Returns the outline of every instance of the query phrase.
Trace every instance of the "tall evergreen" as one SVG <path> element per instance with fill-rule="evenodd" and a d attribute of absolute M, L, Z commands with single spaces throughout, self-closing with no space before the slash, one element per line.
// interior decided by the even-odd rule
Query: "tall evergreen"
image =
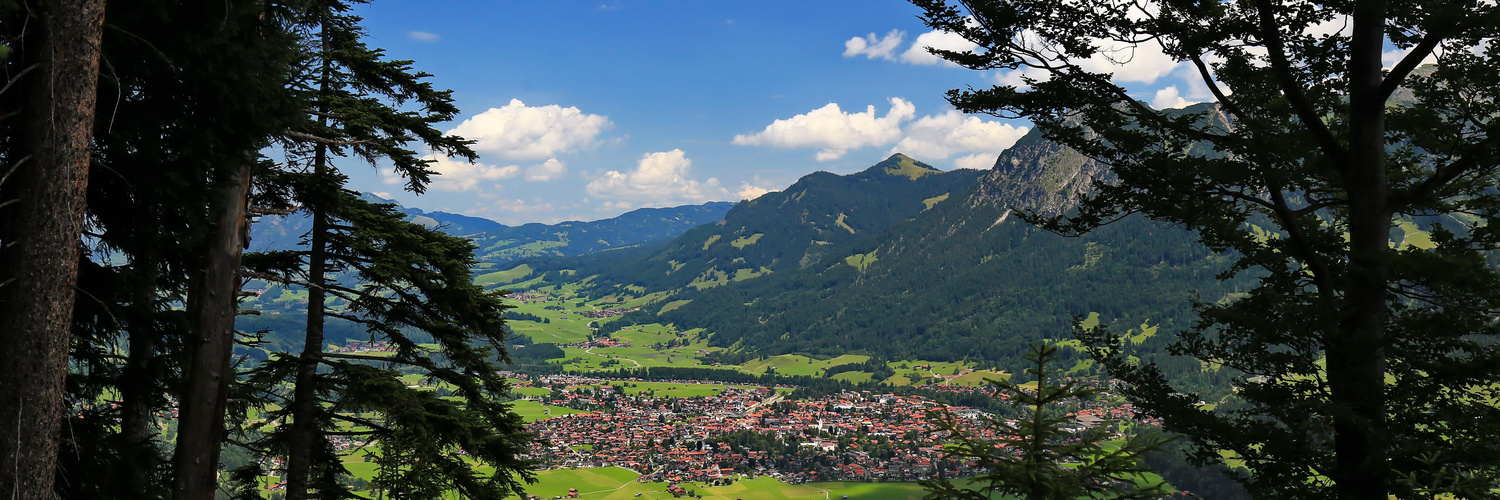
<path fill-rule="evenodd" d="M 193 324 L 188 313 L 206 310 L 189 296 L 192 289 L 203 291 L 201 275 L 214 227 L 244 222 L 236 217 L 215 225 L 222 211 L 213 196 L 228 178 L 248 167 L 262 168 L 254 153 L 287 128 L 303 106 L 292 101 L 287 87 L 294 47 L 274 3 L 196 3 L 138 0 L 120 0 L 109 4 L 109 22 L 102 41 L 103 59 L 89 175 L 87 244 L 79 280 L 68 388 L 68 408 L 56 492 L 64 498 L 166 498 L 175 478 L 207 476 L 207 493 L 200 487 L 197 498 L 212 494 L 220 440 L 212 433 L 224 427 L 222 411 L 197 412 L 198 403 L 223 404 L 221 395 L 196 396 L 189 391 L 201 377 L 188 368 L 196 358 L 229 369 L 227 344 L 234 330 L 224 321 L 210 331 Z M 163 440 L 161 429 L 176 401 L 182 408 L 181 429 L 200 427 L 209 437 L 189 432 L 175 444 L 198 447 L 177 454 L 183 468 L 172 465 L 170 436 Z M 219 356 L 196 356 L 192 353 L 205 337 L 221 340 Z M 233 303 L 221 301 L 216 313 L 232 320 Z M 231 278 L 237 264 L 220 265 L 221 274 Z M 215 389 L 225 381 L 222 377 L 206 385 Z M 231 284 L 218 294 L 233 294 L 232 279 Z"/>
<path fill-rule="evenodd" d="M 310 97 L 309 120 L 289 133 L 284 147 L 290 164 L 299 170 L 277 179 L 312 220 L 305 250 L 264 254 L 251 259 L 266 276 L 305 287 L 309 297 L 305 339 L 301 354 L 275 356 L 251 376 L 284 407 L 269 419 L 278 425 L 263 443 L 274 453 L 285 453 L 288 498 L 339 498 L 350 494 L 337 480 L 346 472 L 328 438 L 338 435 L 362 443 L 377 441 L 382 490 L 431 497 L 453 489 L 478 498 L 497 498 L 517 489 L 524 465 L 517 460 L 527 439 L 518 420 L 500 401 L 507 390 L 495 364 L 503 355 L 503 306 L 498 297 L 471 283 L 472 243 L 407 222 L 389 206 L 369 202 L 344 188 L 347 179 L 333 163 L 335 158 L 352 157 L 370 162 L 389 161 L 408 181 L 408 188 L 421 193 L 429 179 L 431 161 L 407 146 L 417 140 L 436 154 L 475 158 L 465 139 L 444 135 L 432 126 L 457 116 L 449 91 L 436 91 L 408 61 L 387 61 L 381 50 L 368 48 L 347 2 L 310 2 L 298 18 L 305 32 L 302 89 Z M 396 348 L 395 356 L 381 358 L 326 352 L 324 329 L 329 317 L 347 320 Z M 463 401 L 445 400 L 408 387 L 398 379 L 402 371 L 419 373 L 453 387 Z M 465 454 L 496 468 L 487 478 L 475 472 L 460 456 Z"/>
<path fill-rule="evenodd" d="M 95 107 L 105 2 L 101 0 L 62 0 L 34 6 L 13 2 L 0 3 L 0 23 L 8 53 L 3 62 L 7 78 L 0 95 L 4 100 L 0 137 L 0 263 L 0 322 L 0 423 L 0 496 L 14 499 L 51 498 L 59 442 L 67 358 L 75 301 Z"/>
<path fill-rule="evenodd" d="M 960 417 L 945 414 L 934 421 L 936 429 L 948 435 L 947 455 L 975 464 L 983 471 L 966 484 L 960 485 L 946 479 L 924 482 L 931 499 L 991 499 L 997 494 L 1028 500 L 1075 500 L 1084 498 L 1137 499 L 1158 498 L 1166 494 L 1166 483 L 1145 484 L 1144 475 L 1152 470 L 1141 462 L 1142 455 L 1162 448 L 1168 442 L 1155 434 L 1131 434 L 1116 446 L 1105 445 L 1110 438 L 1109 428 L 1098 426 L 1076 432 L 1069 429 L 1076 425 L 1068 409 L 1098 396 L 1102 389 L 1082 386 L 1078 380 L 1058 381 L 1058 346 L 1049 344 L 1031 344 L 1031 351 L 1023 356 L 1030 366 L 1025 372 L 1034 377 L 1035 388 L 1029 388 L 1013 379 L 986 381 L 1024 416 L 1013 422 L 996 415 L 981 417 L 977 423 L 1000 436 L 994 440 L 980 436 Z"/>

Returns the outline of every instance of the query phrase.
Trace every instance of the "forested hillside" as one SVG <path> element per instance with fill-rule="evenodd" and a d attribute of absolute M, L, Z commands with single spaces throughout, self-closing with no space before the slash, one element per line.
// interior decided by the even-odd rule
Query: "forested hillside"
<path fill-rule="evenodd" d="M 770 193 L 735 206 L 719 224 L 700 226 L 669 242 L 662 248 L 599 259 L 581 259 L 531 262 L 532 267 L 540 271 L 572 269 L 582 276 L 597 276 L 593 284 L 600 290 L 616 287 L 643 288 L 648 291 L 704 290 L 772 275 L 786 275 L 813 268 L 829 257 L 845 258 L 842 250 L 906 219 L 929 210 L 970 187 L 982 172 L 967 170 L 943 172 L 899 153 L 861 172 L 844 176 L 823 172 L 811 173 L 781 192 Z"/>
<path fill-rule="evenodd" d="M 834 356 L 854 352 L 878 355 L 889 359 L 968 360 L 1004 366 L 1025 350 L 1026 342 L 1040 338 L 1069 339 L 1074 314 L 1097 313 L 1101 320 L 1138 331 L 1141 352 L 1157 352 L 1165 341 L 1148 333 L 1185 326 L 1194 289 L 1205 300 L 1218 300 L 1247 287 L 1248 278 L 1222 283 L 1213 278 L 1230 260 L 1202 246 L 1186 231 L 1132 216 L 1081 238 L 1067 238 L 1033 227 L 1016 215 L 1017 208 L 1055 214 L 1066 209 L 1104 170 L 1032 133 L 1000 157 L 994 169 L 986 172 L 958 171 L 909 179 L 888 174 L 908 159 L 900 154 L 854 176 L 812 173 L 785 191 L 737 206 L 721 224 L 696 228 L 663 247 L 584 259 L 529 262 L 553 282 L 585 280 L 596 297 L 623 291 L 661 294 L 659 301 L 604 327 L 605 332 L 638 323 L 669 323 L 712 332 L 711 344 L 732 349 L 715 359 L 738 362 L 754 356 L 794 353 Z M 1199 373 L 1196 362 L 1180 371 Z"/>

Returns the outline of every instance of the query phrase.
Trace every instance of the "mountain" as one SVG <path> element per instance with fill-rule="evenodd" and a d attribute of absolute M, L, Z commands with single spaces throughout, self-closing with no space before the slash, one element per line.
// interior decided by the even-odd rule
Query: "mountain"
<path fill-rule="evenodd" d="M 520 258 L 540 256 L 571 256 L 629 247 L 655 241 L 671 239 L 695 227 L 721 221 L 735 204 L 725 202 L 711 202 L 700 205 L 688 205 L 669 208 L 642 208 L 608 219 L 589 222 L 568 221 L 550 225 L 534 223 L 511 227 L 505 225 L 469 236 L 479 245 L 478 258 L 486 267 L 503 265 Z"/>
<path fill-rule="evenodd" d="M 1124 330 L 1134 328 L 1142 351 L 1160 350 L 1166 336 L 1152 337 L 1158 327 L 1170 330 L 1190 322 L 1191 289 L 1204 300 L 1217 300 L 1249 286 L 1249 276 L 1223 282 L 1214 278 L 1231 260 L 1196 243 L 1193 233 L 1133 216 L 1078 238 L 1067 238 L 1033 227 L 1014 215 L 1018 208 L 1052 215 L 1067 211 L 1107 169 L 1047 140 L 1034 130 L 999 157 L 993 170 L 940 173 L 900 154 L 854 176 L 813 173 L 785 191 L 736 206 L 720 224 L 693 229 L 660 248 L 580 259 L 529 262 L 535 271 L 575 270 L 574 279 L 586 278 L 593 295 L 659 293 L 659 301 L 606 325 L 605 332 L 630 324 L 665 323 L 711 331 L 710 343 L 731 349 L 720 361 L 736 362 L 750 357 L 788 353 L 827 355 L 866 353 L 891 359 L 968 360 L 1007 366 L 1035 339 L 1069 339 L 1074 314 L 1094 314 Z M 552 280 L 566 280 L 565 273 L 551 273 Z"/>
<path fill-rule="evenodd" d="M 576 256 L 609 249 L 642 245 L 669 239 L 697 226 L 721 220 L 733 203 L 712 202 L 701 205 L 639 209 L 613 218 L 589 222 L 570 221 L 557 224 L 529 224 L 511 227 L 486 219 L 442 212 L 430 212 L 397 205 L 397 209 L 407 215 L 407 220 L 469 238 L 480 245 L 479 262 L 475 269 L 481 282 L 496 266 L 503 270 L 515 258 L 542 256 Z M 236 326 L 243 331 L 267 331 L 265 341 L 280 349 L 300 348 L 300 337 L 305 321 L 306 290 L 253 280 L 245 286 L 253 295 L 242 300 L 241 309 L 257 311 L 254 315 L 238 316 Z M 296 212 L 286 216 L 266 217 L 252 225 L 252 251 L 298 249 L 303 234 L 311 227 L 306 213 Z M 342 319 L 330 317 L 326 333 L 329 343 L 343 344 L 344 339 L 367 337 L 362 328 Z M 396 204 L 392 201 L 366 194 L 367 201 Z M 350 276 L 340 276 L 335 279 L 350 280 Z M 355 287 L 352 281 L 343 284 Z"/>
<path fill-rule="evenodd" d="M 531 223 L 512 227 L 487 219 L 438 211 L 428 212 L 370 194 L 362 194 L 367 201 L 393 204 L 413 222 L 458 236 L 470 238 L 480 247 L 477 257 L 481 263 L 481 270 L 504 265 L 518 258 L 540 256 L 572 256 L 669 239 L 697 226 L 721 220 L 734 204 L 726 202 L 716 202 L 667 208 L 645 208 L 632 211 L 613 218 L 587 222 L 571 221 L 554 224 Z M 285 216 L 267 216 L 251 226 L 251 250 L 291 250 L 300 247 L 302 236 L 311 228 L 310 219 L 302 211 Z"/>
<path fill-rule="evenodd" d="M 614 287 L 641 287 L 650 292 L 683 289 L 701 290 L 775 274 L 795 273 L 832 255 L 831 251 L 848 247 L 899 222 L 930 209 L 973 184 L 982 172 L 970 170 L 943 172 L 898 153 L 864 171 L 848 175 L 817 172 L 806 176 L 786 189 L 735 205 L 719 223 L 695 227 L 650 253 L 626 253 L 619 257 L 574 259 L 532 265 L 541 268 L 575 268 L 582 276 L 598 276 L 593 285 L 599 290 Z"/>

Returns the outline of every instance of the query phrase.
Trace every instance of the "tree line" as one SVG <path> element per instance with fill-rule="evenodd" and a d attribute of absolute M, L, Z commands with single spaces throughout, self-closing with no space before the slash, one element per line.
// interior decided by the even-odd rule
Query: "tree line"
<path fill-rule="evenodd" d="M 325 0 L 199 3 L 144 0 L 0 1 L 0 58 L 7 80 L 0 89 L 0 263 L 0 470 L 0 495 L 9 498 L 260 498 L 260 477 L 279 474 L 287 499 L 352 497 L 336 443 L 370 444 L 377 471 L 372 487 L 393 496 L 432 498 L 454 490 L 473 498 L 502 498 L 530 477 L 519 457 L 527 442 L 520 419 L 507 409 L 505 380 L 496 374 L 507 337 L 500 296 L 472 284 L 473 243 L 404 221 L 403 214 L 350 192 L 341 164 L 387 162 L 405 179 L 405 188 L 420 194 L 430 182 L 436 157 L 477 158 L 468 141 L 433 128 L 458 116 L 449 91 L 433 88 L 428 75 L 365 44 L 355 1 Z M 251 279 L 302 289 L 310 295 L 300 350 L 261 344 L 264 332 L 236 332 L 241 289 Z M 309 213 L 313 225 L 297 250 L 247 253 L 248 226 L 256 216 L 295 212 Z M 325 325 L 332 319 L 354 324 L 372 340 L 386 341 L 393 353 L 381 357 L 326 351 Z M 459 399 L 407 387 L 399 377 L 408 372 L 439 380 Z M 227 447 L 241 457 L 238 470 L 221 471 L 220 456 Z M 271 350 L 263 361 L 234 356 L 235 346 Z M 494 466 L 494 473 L 479 473 L 468 460 Z M 163 437 L 162 425 L 176 427 L 173 438 Z"/>

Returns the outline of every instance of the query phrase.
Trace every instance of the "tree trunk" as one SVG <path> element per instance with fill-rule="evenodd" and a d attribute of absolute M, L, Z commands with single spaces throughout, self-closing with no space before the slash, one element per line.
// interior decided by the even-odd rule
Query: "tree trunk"
<path fill-rule="evenodd" d="M 15 189 L 4 189 L 17 203 L 5 211 L 0 227 L 0 298 L 0 346 L 0 442 L 0 499 L 51 499 L 63 408 L 64 383 L 78 266 L 94 116 L 104 0 L 57 0 L 42 7 L 39 44 L 22 48 L 40 67 L 27 84 L 31 98 L 24 111 L 26 156 L 13 165 Z"/>
<path fill-rule="evenodd" d="M 206 260 L 189 297 L 189 315 L 195 326 L 187 343 L 190 363 L 180 405 L 179 431 L 174 459 L 176 470 L 172 497 L 176 500 L 211 500 L 217 487 L 217 475 L 227 401 L 228 384 L 234 376 L 231 367 L 237 299 L 241 284 L 238 274 L 242 253 L 248 242 L 247 210 L 252 168 L 248 160 L 222 181 L 218 196 L 220 207 L 210 238 Z"/>
<path fill-rule="evenodd" d="M 324 330 L 324 314 L 323 305 L 325 294 L 323 287 L 326 272 L 325 239 L 328 223 L 324 208 L 314 205 L 309 257 L 309 293 L 305 342 L 295 383 L 287 470 L 287 500 L 305 500 L 308 492 L 313 448 L 320 445 L 321 434 L 317 428 L 316 415 L 318 411 L 316 370 L 323 354 Z M 318 146 L 316 175 L 325 174 L 326 147 Z"/>
<path fill-rule="evenodd" d="M 304 500 L 308 497 L 313 446 L 323 446 L 323 437 L 315 417 L 318 411 L 317 390 L 317 367 L 322 358 L 324 338 L 324 311 L 326 263 L 326 234 L 329 229 L 326 204 L 336 193 L 315 192 L 310 206 L 313 220 L 309 238 L 308 273 L 309 294 L 304 348 L 295 382 L 292 406 L 292 426 L 288 447 L 286 496 L 288 500 Z M 331 83 L 332 64 L 329 52 L 330 34 L 327 19 L 321 22 L 320 41 L 321 60 L 319 119 L 320 129 L 326 129 L 328 122 L 328 108 L 326 104 Z M 329 173 L 327 145 L 318 144 L 314 146 L 314 190 L 324 188 L 324 177 Z"/>
<path fill-rule="evenodd" d="M 1356 6 L 1350 43 L 1349 78 L 1350 112 L 1349 137 L 1349 162 L 1344 179 L 1350 202 L 1348 278 L 1344 298 L 1347 307 L 1337 330 L 1327 340 L 1327 368 L 1332 400 L 1345 413 L 1334 416 L 1335 447 L 1334 488 L 1339 500 L 1387 500 L 1390 481 L 1386 455 L 1385 356 L 1383 347 L 1387 312 L 1387 268 L 1391 222 L 1385 156 L 1384 98 L 1379 93 L 1386 7 L 1383 1 L 1366 1 Z"/>
<path fill-rule="evenodd" d="M 156 475 L 157 455 L 152 438 L 155 434 L 153 412 L 157 396 L 151 368 L 160 333 L 155 323 L 155 303 L 157 299 L 157 278 L 155 270 L 149 266 L 140 266 L 141 276 L 134 293 L 127 322 L 129 335 L 127 360 L 117 383 L 121 397 L 121 429 L 123 465 L 120 487 L 126 490 L 119 493 L 123 497 L 145 497 Z"/>

